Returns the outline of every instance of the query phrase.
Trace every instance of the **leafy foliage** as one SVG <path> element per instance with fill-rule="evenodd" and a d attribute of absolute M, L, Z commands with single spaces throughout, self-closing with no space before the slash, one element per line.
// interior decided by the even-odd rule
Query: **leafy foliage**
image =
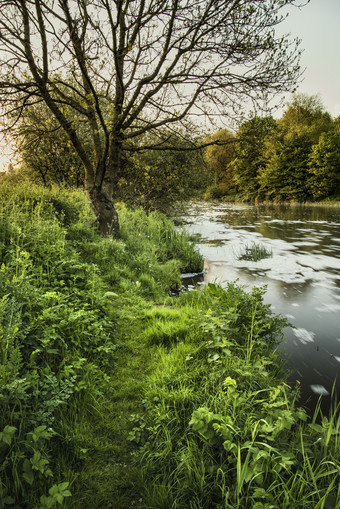
<path fill-rule="evenodd" d="M 21 173 L 31 178 L 34 182 L 48 186 L 52 184 L 57 184 L 64 187 L 82 187 L 84 182 L 83 167 L 80 159 L 66 134 L 60 127 L 56 120 L 51 116 L 47 107 L 40 103 L 23 110 L 21 117 L 16 130 L 11 134 L 15 136 L 18 148 L 22 161 Z M 83 138 L 86 138 L 86 132 L 83 127 Z"/>
<path fill-rule="evenodd" d="M 3 178 L 0 188 L 0 442 L 0 505 L 10 505 L 47 508 L 66 503 L 72 492 L 71 484 L 85 457 L 82 430 L 99 410 L 98 402 L 107 398 L 108 385 L 114 375 L 120 315 L 118 292 L 127 296 L 156 298 L 179 285 L 179 269 L 197 270 L 202 264 L 202 259 L 185 233 L 177 232 L 172 223 L 159 213 L 147 214 L 141 210 L 134 213 L 121 206 L 122 241 L 101 237 L 92 225 L 94 217 L 82 193 L 70 191 L 61 193 L 57 188 L 49 190 L 9 178 Z M 61 466 L 64 462 L 68 467 L 63 471 Z M 176 251 L 178 260 L 172 259 Z"/>
<path fill-rule="evenodd" d="M 243 197 L 247 200 L 253 200 L 257 198 L 260 186 L 259 180 L 259 176 L 265 167 L 266 163 L 266 159 L 264 153 L 264 148 L 265 140 L 276 130 L 276 121 L 271 117 L 255 117 L 242 124 L 238 130 L 236 138 L 237 140 L 235 151 L 235 158 L 232 164 L 235 182 Z"/>
<path fill-rule="evenodd" d="M 324 112 L 323 107 L 317 98 L 300 95 L 296 95 L 288 106 L 283 116 L 277 123 L 277 129 L 266 143 L 266 153 L 267 163 L 260 176 L 261 192 L 266 196 L 271 197 L 275 196 L 284 199 L 294 199 L 302 201 L 307 199 L 310 195 L 307 183 L 309 174 L 308 161 L 313 145 L 317 143 L 322 132 L 330 128 L 332 121 L 330 115 Z"/>
<path fill-rule="evenodd" d="M 103 234 L 114 232 L 119 237 L 119 222 L 112 200 L 121 172 L 124 152 L 139 152 L 148 136 L 156 138 L 165 127 L 180 137 L 183 121 L 190 116 L 222 115 L 233 110 L 237 114 L 248 101 L 260 105 L 267 102 L 269 96 L 291 89 L 299 78 L 299 40 L 290 40 L 288 36 L 278 36 L 274 29 L 284 18 L 285 7 L 294 4 L 294 0 L 267 0 L 264 4 L 254 0 L 227 2 L 223 0 L 187 0 L 183 3 L 166 0 L 160 2 L 146 1 L 137 7 L 128 0 L 121 3 L 71 0 L 54 3 L 39 0 L 32 2 L 3 2 L 0 23 L 0 39 L 3 50 L 0 54 L 0 91 L 3 111 L 9 115 L 7 130 L 13 129 L 24 110 L 42 102 L 65 134 L 84 169 L 84 179 L 88 197 Z M 171 139 L 168 146 L 160 136 L 158 148 L 172 148 Z"/>
<path fill-rule="evenodd" d="M 208 143 L 217 142 L 205 148 L 205 158 L 211 173 L 215 176 L 215 181 L 214 186 L 209 188 L 207 192 L 207 197 L 217 198 L 225 193 L 234 189 L 235 187 L 235 182 L 232 164 L 231 164 L 235 156 L 235 135 L 230 131 L 226 129 L 221 129 L 213 134 L 205 138 L 204 142 Z"/>
<path fill-rule="evenodd" d="M 335 198 L 339 193 L 338 181 L 339 177 L 339 132 L 337 119 L 332 119 L 325 110 L 318 97 L 299 94 L 294 96 L 280 119 L 275 120 L 271 117 L 255 117 L 243 123 L 236 134 L 235 157 L 230 167 L 237 190 L 237 198 L 244 200 L 289 200 L 304 201 L 310 199 L 316 199 Z M 222 195 L 230 196 L 230 191 L 225 189 Z"/>
<path fill-rule="evenodd" d="M 157 137 L 148 136 L 148 143 L 151 145 L 159 143 L 159 151 L 151 148 L 136 153 L 126 158 L 121 170 L 117 176 L 118 185 L 115 193 L 115 197 L 133 206 L 142 206 L 146 211 L 157 210 L 168 213 L 185 200 L 192 199 L 204 191 L 211 178 L 206 167 L 201 150 L 195 150 L 194 136 L 190 133 L 194 132 L 194 126 L 188 126 L 182 137 L 166 131 L 159 133 Z M 162 142 L 169 148 L 162 150 Z"/>
<path fill-rule="evenodd" d="M 313 146 L 309 159 L 309 171 L 310 173 L 309 184 L 313 197 L 317 199 L 338 196 L 340 192 L 340 129 L 339 128 L 321 134 L 318 144 Z"/>
<path fill-rule="evenodd" d="M 323 419 L 323 425 L 305 424 L 307 416 L 304 410 L 296 407 L 297 390 L 292 390 L 283 380 L 283 367 L 278 356 L 273 353 L 285 321 L 272 315 L 269 308 L 262 303 L 263 290 L 255 289 L 249 294 L 231 283 L 226 289 L 210 284 L 204 291 L 181 296 L 179 307 L 186 310 L 189 321 L 186 336 L 172 345 L 170 349 L 160 351 L 158 369 L 150 375 L 144 402 L 146 413 L 139 428 L 140 460 L 145 473 L 147 505 L 151 507 L 213 507 L 240 508 L 298 507 L 311 508 L 336 505 L 340 501 L 338 488 L 339 464 L 338 436 L 340 420 L 335 411 L 330 420 Z M 328 438 L 327 448 L 319 448 L 314 432 Z"/>

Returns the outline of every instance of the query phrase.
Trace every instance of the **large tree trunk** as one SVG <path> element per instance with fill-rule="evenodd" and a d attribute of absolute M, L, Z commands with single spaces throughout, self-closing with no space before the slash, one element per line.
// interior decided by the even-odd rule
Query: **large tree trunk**
<path fill-rule="evenodd" d="M 120 236 L 120 230 L 118 216 L 113 203 L 114 189 L 116 185 L 116 177 L 120 168 L 122 157 L 122 142 L 111 134 L 110 144 L 106 159 L 102 166 L 98 166 L 95 173 L 90 171 L 85 174 L 87 194 L 94 212 L 96 216 L 100 231 L 104 235 L 112 235 L 118 239 Z"/>
<path fill-rule="evenodd" d="M 111 235 L 119 239 L 120 233 L 118 215 L 113 204 L 111 193 L 107 193 L 101 186 L 94 185 L 88 192 L 88 196 L 93 210 L 96 216 L 101 234 L 106 236 Z"/>

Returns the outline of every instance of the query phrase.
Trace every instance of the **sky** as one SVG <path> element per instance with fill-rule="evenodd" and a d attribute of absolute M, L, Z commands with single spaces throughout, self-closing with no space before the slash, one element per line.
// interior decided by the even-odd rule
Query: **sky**
<path fill-rule="evenodd" d="M 312 95 L 318 94 L 326 110 L 334 117 L 340 116 L 340 0 L 311 0 L 308 4 L 301 8 L 289 6 L 288 17 L 279 26 L 279 32 L 284 33 L 290 33 L 292 37 L 301 39 L 301 47 L 303 51 L 301 59 L 301 66 L 305 71 L 297 92 Z M 8 151 L 2 142 L 0 134 L 0 170 L 3 165 L 8 164 Z M 274 116 L 277 118 L 281 116 L 283 110 L 278 110 Z M 290 100 L 291 94 L 285 94 L 286 99 Z M 305 0 L 296 0 L 296 3 L 301 3 Z"/>
<path fill-rule="evenodd" d="M 300 47 L 303 51 L 301 58 L 301 66 L 305 70 L 302 82 L 299 86 L 297 92 L 312 95 L 318 94 L 326 110 L 334 117 L 340 116 L 340 0 L 310 0 L 310 3 L 299 9 L 290 6 L 288 18 L 279 26 L 283 33 L 290 33 L 292 37 L 301 39 Z"/>

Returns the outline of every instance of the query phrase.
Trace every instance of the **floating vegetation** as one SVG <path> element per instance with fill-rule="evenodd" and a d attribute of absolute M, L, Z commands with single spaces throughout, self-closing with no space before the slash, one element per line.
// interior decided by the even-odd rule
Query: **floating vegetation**
<path fill-rule="evenodd" d="M 256 244 L 254 241 L 250 246 L 248 245 L 245 246 L 244 250 L 238 257 L 239 260 L 255 261 L 255 262 L 259 261 L 263 259 L 272 257 L 273 255 L 272 249 L 268 249 L 264 246 L 261 244 Z"/>

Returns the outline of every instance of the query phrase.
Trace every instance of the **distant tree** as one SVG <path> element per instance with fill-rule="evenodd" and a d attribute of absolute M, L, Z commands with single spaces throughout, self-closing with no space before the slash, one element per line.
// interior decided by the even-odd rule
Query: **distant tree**
<path fill-rule="evenodd" d="M 313 146 L 312 150 L 309 157 L 309 165 L 310 177 L 308 183 L 312 193 L 313 197 L 317 199 L 338 196 L 340 193 L 340 127 L 321 134 L 318 144 Z"/>
<path fill-rule="evenodd" d="M 234 179 L 239 192 L 247 199 L 256 199 L 260 186 L 258 179 L 260 173 L 265 168 L 266 160 L 264 153 L 265 144 L 265 140 L 272 134 L 276 127 L 276 122 L 271 116 L 267 117 L 259 117 L 255 116 L 241 125 L 237 133 L 236 138 L 235 158 L 232 164 Z"/>
<path fill-rule="evenodd" d="M 281 119 L 277 120 L 277 129 L 266 139 L 265 146 L 266 167 L 260 172 L 259 180 L 260 186 L 260 193 L 268 198 L 305 200 L 310 197 L 310 190 L 308 186 L 309 168 L 309 156 L 313 145 L 318 143 L 321 133 L 329 130 L 332 125 L 332 118 L 325 110 L 318 97 L 297 94 L 289 104 Z"/>
<path fill-rule="evenodd" d="M 79 187 L 84 185 L 84 175 L 82 162 L 66 134 L 54 117 L 50 115 L 49 111 L 44 103 L 39 103 L 25 110 L 22 114 L 15 132 L 15 138 L 17 147 L 23 164 L 21 171 L 30 176 L 33 180 L 41 183 L 46 186 L 55 183 L 59 185 Z M 84 132 L 83 137 L 87 134 Z"/>
<path fill-rule="evenodd" d="M 298 42 L 277 35 L 275 28 L 283 18 L 282 11 L 290 5 L 297 5 L 295 0 L 139 0 L 0 0 L 0 91 L 3 111 L 21 113 L 25 108 L 40 101 L 44 102 L 67 135 L 84 166 L 86 191 L 103 233 L 113 232 L 119 236 L 118 217 L 112 200 L 126 147 L 131 151 L 141 135 L 169 126 L 175 129 L 187 115 L 229 114 L 232 108 L 239 109 L 246 99 L 257 103 L 270 95 L 291 89 L 300 75 Z M 83 142 L 80 126 L 87 124 L 92 145 Z M 154 148 L 165 149 L 164 145 Z"/>
<path fill-rule="evenodd" d="M 231 164 L 235 156 L 235 134 L 227 129 L 221 129 L 204 139 L 207 143 L 218 142 L 218 144 L 213 144 L 208 146 L 205 151 L 205 159 L 209 169 L 215 178 L 214 193 L 224 194 L 234 188 L 235 188 L 235 183 Z"/>
<path fill-rule="evenodd" d="M 179 136 L 170 132 L 165 129 L 157 135 L 159 143 L 161 135 L 165 144 L 172 146 L 172 150 L 154 150 L 150 148 L 137 152 L 133 152 L 125 157 L 118 179 L 115 195 L 115 199 L 121 199 L 131 204 L 142 207 L 148 211 L 156 209 L 165 212 L 169 212 L 180 202 L 191 199 L 204 191 L 211 179 L 203 157 L 202 150 L 187 150 L 192 144 L 186 135 Z M 152 136 L 148 139 L 151 146 L 155 141 Z"/>

